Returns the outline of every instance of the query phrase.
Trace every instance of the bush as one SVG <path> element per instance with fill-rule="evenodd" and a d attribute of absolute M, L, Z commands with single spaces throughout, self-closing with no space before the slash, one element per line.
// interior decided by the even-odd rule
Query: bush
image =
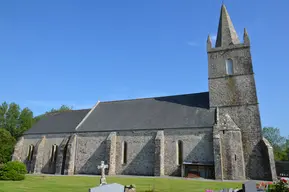
<path fill-rule="evenodd" d="M 0 167 L 0 180 L 10 180 L 17 181 L 24 180 L 25 178 L 25 174 L 27 173 L 26 166 L 21 162 L 15 161 L 11 161 L 7 163 Z"/>
<path fill-rule="evenodd" d="M 288 184 L 287 180 L 283 179 L 280 179 L 275 185 L 273 190 L 271 191 L 278 192 L 288 192 Z"/>

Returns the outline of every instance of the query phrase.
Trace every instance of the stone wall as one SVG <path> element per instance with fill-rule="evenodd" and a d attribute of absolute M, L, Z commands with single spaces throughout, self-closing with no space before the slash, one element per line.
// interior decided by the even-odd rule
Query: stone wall
<path fill-rule="evenodd" d="M 141 175 L 154 176 L 154 170 L 155 148 L 154 141 L 157 131 L 126 131 L 124 132 L 117 132 L 117 139 L 116 170 L 116 174 L 133 175 Z M 123 142 L 127 142 L 127 162 L 124 164 L 122 164 L 122 151 Z"/>
<path fill-rule="evenodd" d="M 36 149 L 38 141 L 39 142 L 40 142 L 43 136 L 41 135 L 25 135 L 23 144 L 22 149 L 21 157 L 22 161 L 26 164 L 28 169 L 30 170 L 31 168 L 31 164 L 33 164 L 33 162 L 29 162 L 27 161 L 28 153 L 29 146 L 31 145 L 35 146 L 34 155 L 37 155 L 36 161 L 41 162 L 41 164 L 36 165 L 37 167 L 38 173 L 47 173 L 54 174 L 55 172 L 56 167 L 55 166 L 55 162 L 51 162 L 51 155 L 52 147 L 55 143 L 58 147 L 59 146 L 63 139 L 69 135 L 70 134 L 47 134 L 49 135 L 45 135 L 45 142 L 44 140 L 40 148 Z"/>
<path fill-rule="evenodd" d="M 98 133 L 78 133 L 77 135 L 75 163 L 75 174 L 100 174 L 100 170 L 98 170 L 97 166 L 100 165 L 101 161 L 105 161 L 106 164 L 108 159 L 107 157 L 106 150 L 106 140 L 110 133 L 108 132 L 100 132 Z"/>
<path fill-rule="evenodd" d="M 106 164 L 109 164 L 109 168 L 107 174 L 128 175 L 143 175 L 147 176 L 160 175 L 174 175 L 181 176 L 180 167 L 177 163 L 176 147 L 176 143 L 179 139 L 183 141 L 183 149 L 184 161 L 192 161 L 213 162 L 213 149 L 212 128 L 199 129 L 193 128 L 195 129 L 188 129 L 157 131 L 127 131 L 117 132 L 83 133 L 79 133 L 77 137 L 77 142 L 75 162 L 75 174 L 100 174 L 100 170 L 96 167 L 104 160 Z M 123 142 L 127 142 L 127 161 L 124 165 L 122 162 L 123 158 Z M 115 156 L 110 152 L 114 151 L 114 146 L 113 141 L 115 138 Z M 112 168 L 113 162 L 116 164 Z"/>
<path fill-rule="evenodd" d="M 213 149 L 213 135 L 212 128 L 193 128 L 191 129 L 184 129 L 166 130 L 164 131 L 165 139 L 165 175 L 177 176 L 181 176 L 181 167 L 177 163 L 177 143 L 180 139 L 183 143 L 183 161 L 192 162 L 192 161 L 203 162 L 214 162 Z"/>

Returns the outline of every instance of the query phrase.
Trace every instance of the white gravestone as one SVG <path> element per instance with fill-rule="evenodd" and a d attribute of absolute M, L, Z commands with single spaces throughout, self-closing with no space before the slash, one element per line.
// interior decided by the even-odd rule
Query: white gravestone
<path fill-rule="evenodd" d="M 244 183 L 243 186 L 243 192 L 257 192 L 256 183 L 257 182 L 252 181 L 248 181 Z"/>
<path fill-rule="evenodd" d="M 89 189 L 89 192 L 124 192 L 124 186 L 116 183 L 112 183 L 114 184 L 108 184 L 93 188 Z"/>

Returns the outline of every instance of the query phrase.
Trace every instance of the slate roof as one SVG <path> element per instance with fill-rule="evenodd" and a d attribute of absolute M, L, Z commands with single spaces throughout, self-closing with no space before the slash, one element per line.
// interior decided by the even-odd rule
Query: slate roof
<path fill-rule="evenodd" d="M 57 113 L 51 114 L 45 116 L 37 122 L 34 126 L 24 133 L 25 134 L 33 134 L 54 133 L 62 133 L 75 132 L 75 129 L 85 116 L 90 110 L 91 109 L 84 109 L 82 110 L 75 110 Z"/>
<path fill-rule="evenodd" d="M 37 134 L 60 133 L 86 132 L 109 131 L 136 130 L 168 129 L 169 128 L 193 128 L 212 127 L 215 122 L 215 110 L 209 108 L 209 92 L 204 92 L 202 93 L 189 94 L 161 97 L 127 100 L 104 102 L 100 102 L 95 108 L 91 109 L 75 110 L 53 114 L 46 115 L 30 129 L 23 134 Z M 84 122 L 80 123 L 84 118 Z"/>
<path fill-rule="evenodd" d="M 203 92 L 205 93 L 188 94 L 171 96 L 140 99 L 105 102 L 100 102 L 90 113 L 82 124 L 78 127 L 77 132 L 104 131 L 138 130 L 164 129 L 168 128 L 205 127 L 212 127 L 215 122 L 215 110 L 209 108 L 209 92 Z"/>

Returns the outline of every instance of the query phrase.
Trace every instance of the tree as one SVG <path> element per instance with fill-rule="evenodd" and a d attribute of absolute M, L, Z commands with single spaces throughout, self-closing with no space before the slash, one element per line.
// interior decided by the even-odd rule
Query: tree
<path fill-rule="evenodd" d="M 8 106 L 9 107 L 7 103 L 5 102 L 3 102 L 0 106 L 0 128 L 4 128 L 6 125 L 6 114 L 8 110 Z"/>
<path fill-rule="evenodd" d="M 18 129 L 16 129 L 14 133 L 16 138 L 20 137 L 24 132 L 31 128 L 34 123 L 33 112 L 28 108 L 24 108 L 21 112 L 18 119 L 19 126 Z"/>
<path fill-rule="evenodd" d="M 0 106 L 0 128 L 6 129 L 12 136 L 16 139 L 20 136 L 33 125 L 34 122 L 33 115 L 32 111 L 28 108 L 23 108 L 25 109 L 21 110 L 19 105 L 15 103 L 11 103 L 9 104 L 5 102 L 3 102 Z"/>
<path fill-rule="evenodd" d="M 73 107 L 70 107 L 66 105 L 62 105 L 60 108 L 56 109 L 53 108 L 49 111 L 48 111 L 41 115 L 35 117 L 34 120 L 36 122 L 40 120 L 40 119 L 46 115 L 54 113 L 69 111 L 73 109 Z"/>
<path fill-rule="evenodd" d="M 70 107 L 66 105 L 62 105 L 59 109 L 53 109 L 55 108 L 52 109 L 48 112 L 46 113 L 53 113 L 60 112 L 69 111 L 73 109 L 73 107 Z"/>
<path fill-rule="evenodd" d="M 5 163 L 11 160 L 11 157 L 16 140 L 11 136 L 10 132 L 5 129 L 1 128 L 3 129 L 0 129 L 0 164 Z"/>
<path fill-rule="evenodd" d="M 281 146 L 285 144 L 286 140 L 286 138 L 282 136 L 281 136 L 279 128 L 269 127 L 264 127 L 263 130 L 263 136 L 270 142 L 273 147 L 276 146 Z"/>
<path fill-rule="evenodd" d="M 288 160 L 287 149 L 288 151 L 288 146 L 289 142 L 287 141 L 285 137 L 281 136 L 279 128 L 271 127 L 264 127 L 263 130 L 263 136 L 269 141 L 272 146 L 274 150 L 275 161 L 276 160 L 280 160 L 285 161 L 283 160 Z"/>

